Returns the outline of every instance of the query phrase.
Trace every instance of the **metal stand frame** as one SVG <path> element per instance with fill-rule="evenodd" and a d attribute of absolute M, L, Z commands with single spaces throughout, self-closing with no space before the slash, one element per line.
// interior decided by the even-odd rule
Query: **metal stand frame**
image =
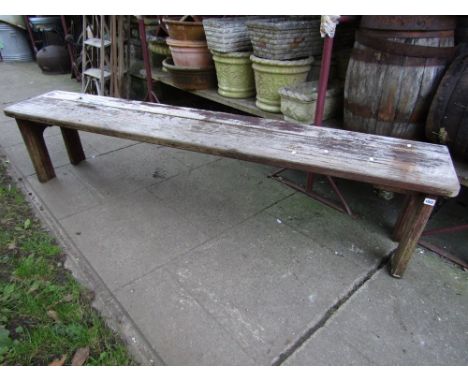
<path fill-rule="evenodd" d="M 352 212 L 344 197 L 337 186 L 334 180 L 331 176 L 326 176 L 328 182 L 331 186 L 333 190 L 340 200 L 340 204 L 336 204 L 335 202 L 328 199 L 313 192 L 314 178 L 316 174 L 308 173 L 307 176 L 306 187 L 304 188 L 294 183 L 279 176 L 278 175 L 286 169 L 281 169 L 270 175 L 270 177 L 294 189 L 303 193 L 316 200 L 341 212 L 346 213 L 350 216 L 353 216 Z M 319 81 L 318 94 L 316 108 L 314 123 L 315 126 L 321 126 L 323 122 L 324 108 L 330 70 L 332 52 L 334 39 L 331 37 L 325 36 L 324 41 Z M 356 17 L 347 16 L 343 16 L 338 20 L 342 23 L 353 21 Z"/>
<path fill-rule="evenodd" d="M 468 263 L 456 257 L 444 249 L 440 247 L 425 240 L 421 239 L 418 244 L 423 247 L 461 266 L 466 269 L 468 269 Z M 437 234 L 448 233 L 453 233 L 465 231 L 468 231 L 468 224 L 459 225 L 450 227 L 446 227 L 428 230 L 423 232 L 421 236 L 433 236 Z"/>
<path fill-rule="evenodd" d="M 72 79 L 73 77 L 79 82 L 81 82 L 81 72 L 76 61 L 77 53 L 74 45 L 73 42 L 68 40 L 67 37 L 69 34 L 68 26 L 64 15 L 60 16 L 63 31 L 64 33 L 64 38 L 67 48 L 70 60 L 72 73 Z"/>
<path fill-rule="evenodd" d="M 152 88 L 153 84 L 152 76 L 152 72 L 149 54 L 147 42 L 146 32 L 144 20 L 143 16 L 138 16 L 138 22 L 140 39 L 145 70 L 146 76 L 147 92 L 145 97 L 145 101 L 159 103 L 158 99 Z"/>

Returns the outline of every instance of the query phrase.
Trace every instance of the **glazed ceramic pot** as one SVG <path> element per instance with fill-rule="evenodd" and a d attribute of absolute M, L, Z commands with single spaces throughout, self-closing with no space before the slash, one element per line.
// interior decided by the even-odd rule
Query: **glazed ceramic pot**
<path fill-rule="evenodd" d="M 216 76 L 214 67 L 203 68 L 175 66 L 172 58 L 166 58 L 163 62 L 163 67 L 169 74 L 171 79 L 176 87 L 186 90 L 199 90 L 211 88 L 216 88 Z"/>
<path fill-rule="evenodd" d="M 214 66 L 213 65 L 212 55 L 208 49 L 206 41 L 199 41 L 177 40 L 168 37 L 166 41 L 169 46 L 174 63 L 176 66 L 189 67 L 205 68 Z"/>
<path fill-rule="evenodd" d="M 71 66 L 69 57 L 68 52 L 66 47 L 61 45 L 50 45 L 43 48 L 37 52 L 36 59 L 38 65 L 41 69 L 44 74 L 61 74 L 70 73 Z"/>
<path fill-rule="evenodd" d="M 202 41 L 206 40 L 206 38 L 202 22 L 188 21 L 180 21 L 168 19 L 164 19 L 163 22 L 165 24 L 170 38 L 177 40 Z"/>
<path fill-rule="evenodd" d="M 256 100 L 256 106 L 262 110 L 276 113 L 280 113 L 280 96 L 278 92 L 280 88 L 305 82 L 313 61 L 313 56 L 305 59 L 284 61 L 264 59 L 251 55 L 252 66 L 255 74 L 255 82 L 257 95 Z"/>
<path fill-rule="evenodd" d="M 222 53 L 212 51 L 218 82 L 218 93 L 224 97 L 233 98 L 247 98 L 255 96 L 255 86 L 254 75 L 250 59 L 251 52 L 244 52 Z"/>

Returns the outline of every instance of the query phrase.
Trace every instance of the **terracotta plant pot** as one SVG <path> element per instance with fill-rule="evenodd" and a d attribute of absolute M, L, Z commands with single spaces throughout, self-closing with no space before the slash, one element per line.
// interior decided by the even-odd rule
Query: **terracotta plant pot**
<path fill-rule="evenodd" d="M 257 94 L 256 105 L 259 109 L 276 113 L 280 113 L 280 96 L 278 92 L 280 88 L 305 82 L 313 61 L 313 57 L 305 59 L 286 61 L 272 60 L 264 59 L 251 55 L 252 66 L 255 74 L 255 81 Z"/>
<path fill-rule="evenodd" d="M 163 67 L 169 74 L 171 79 L 176 87 L 186 90 L 199 90 L 211 88 L 216 88 L 216 76 L 214 67 L 203 68 L 185 67 L 175 66 L 172 58 L 166 58 L 163 62 Z"/>
<path fill-rule="evenodd" d="M 251 52 L 244 52 L 222 53 L 212 51 L 215 64 L 218 83 L 218 93 L 224 97 L 233 98 L 247 98 L 255 96 L 255 86 L 254 75 L 251 64 L 250 58 Z"/>
<path fill-rule="evenodd" d="M 198 41 L 176 40 L 169 38 L 166 41 L 169 47 L 176 66 L 189 67 L 205 68 L 214 66 L 213 65 L 212 55 L 208 49 L 206 41 Z"/>
<path fill-rule="evenodd" d="M 163 19 L 163 22 L 166 26 L 170 38 L 177 40 L 202 41 L 206 40 L 205 32 L 203 26 L 202 22 L 186 21 L 180 21 L 168 19 Z"/>

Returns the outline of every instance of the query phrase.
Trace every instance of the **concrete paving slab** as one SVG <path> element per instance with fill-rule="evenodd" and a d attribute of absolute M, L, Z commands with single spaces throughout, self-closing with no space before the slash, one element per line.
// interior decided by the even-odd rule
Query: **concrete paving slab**
<path fill-rule="evenodd" d="M 0 135 L 1 133 L 0 146 L 5 148 L 19 144 L 21 144 L 23 141 L 15 120 L 11 118 L 6 117 L 0 119 Z M 0 112 L 0 115 L 3 115 L 3 112 Z"/>
<path fill-rule="evenodd" d="M 267 212 L 284 223 L 303 233 L 324 247 L 329 248 L 335 255 L 344 257 L 357 264 L 367 266 L 377 266 L 397 245 L 389 237 L 389 233 L 380 225 L 368 220 L 367 216 L 352 218 L 347 215 L 313 200 L 301 193 L 297 193 L 291 197 L 271 207 Z M 357 195 L 349 200 L 354 200 Z"/>
<path fill-rule="evenodd" d="M 403 279 L 396 279 L 389 277 L 386 268 L 380 271 L 351 297 L 333 316 L 330 320 L 287 360 L 286 365 L 464 365 L 468 365 L 468 273 L 450 264 L 444 262 L 437 256 L 427 251 L 420 250 L 414 257 Z"/>
<path fill-rule="evenodd" d="M 5 119 L 0 120 L 0 131 L 1 137 L 0 144 L 3 148 L 7 148 L 15 145 L 23 143 L 23 140 L 20 132 L 14 119 L 5 116 Z M 44 133 L 44 137 L 49 137 L 61 134 L 60 129 L 56 126 L 52 126 L 45 129 Z M 1 113 L 0 111 L 0 115 L 4 115 Z"/>
<path fill-rule="evenodd" d="M 207 243 L 167 266 L 177 280 L 230 334 L 254 360 L 256 364 L 272 364 L 282 352 L 289 348 L 326 314 L 341 298 L 351 291 L 355 284 L 372 272 L 371 268 L 354 264 L 286 225 L 278 223 L 277 219 L 266 213 L 261 213 Z M 184 326 L 192 326 L 195 331 L 200 331 L 196 322 L 185 322 Z"/>
<path fill-rule="evenodd" d="M 217 156 L 188 151 L 167 147 L 161 147 L 164 153 L 173 160 L 177 161 L 181 163 L 190 171 L 207 164 L 213 162 L 221 160 L 221 158 Z"/>
<path fill-rule="evenodd" d="M 294 192 L 289 188 L 279 184 L 267 178 L 265 174 L 271 172 L 271 167 L 228 159 L 221 159 L 194 170 L 185 175 L 181 175 L 162 183 L 151 186 L 149 190 L 166 205 L 184 214 L 185 219 L 192 221 L 199 226 L 199 229 L 208 235 L 218 234 L 264 209 Z"/>
<path fill-rule="evenodd" d="M 378 196 L 378 191 L 372 185 L 338 178 L 334 178 L 334 180 L 351 209 L 352 213 L 358 218 L 362 218 L 379 226 L 391 233 L 399 211 L 404 201 L 403 195 L 395 194 L 391 200 L 386 200 Z M 315 178 L 313 190 L 318 194 L 339 204 L 339 200 L 332 188 L 324 176 L 319 175 L 315 175 Z M 281 174 L 286 178 L 293 181 L 297 184 L 304 186 L 306 181 L 306 174 L 295 170 L 287 170 Z"/>
<path fill-rule="evenodd" d="M 15 165 L 24 176 L 29 176 L 36 173 L 26 148 L 24 144 L 22 143 L 5 148 L 5 151 L 10 159 L 15 163 Z M 66 149 L 61 134 L 45 137 L 45 140 L 53 166 L 56 169 L 62 166 L 70 163 Z M 82 143 L 85 155 L 90 156 L 99 154 L 84 140 Z"/>
<path fill-rule="evenodd" d="M 134 321 L 151 343 L 166 364 L 171 365 L 252 365 L 252 359 L 243 350 L 240 346 L 218 323 L 169 273 L 162 270 L 157 270 L 118 291 L 116 295 L 124 307 L 131 315 Z"/>
<path fill-rule="evenodd" d="M 71 216 L 60 221 L 64 228 L 74 239 L 77 246 L 100 275 L 110 289 L 114 290 L 138 278 L 209 239 L 196 223 L 186 219 L 184 215 L 167 207 L 151 193 L 143 189 L 130 194 L 123 195 L 118 198 L 110 198 L 102 205 Z"/>
<path fill-rule="evenodd" d="M 138 144 L 138 142 L 133 141 L 125 139 L 117 138 L 96 134 L 84 132 L 80 131 L 79 134 L 82 142 L 88 145 L 93 148 L 96 155 L 101 155 L 115 151 L 120 149 Z"/>
<path fill-rule="evenodd" d="M 87 186 L 85 182 L 76 175 L 72 165 L 67 165 L 60 168 L 56 169 L 56 173 L 57 177 L 46 183 L 40 183 L 35 174 L 28 177 L 28 180 L 46 207 L 58 220 L 75 214 L 88 209 L 103 202 L 104 198 L 102 194 Z"/>
<path fill-rule="evenodd" d="M 81 180 L 93 189 L 103 198 L 114 197 L 162 182 L 175 176 L 190 171 L 196 164 L 200 166 L 211 161 L 219 159 L 214 157 L 200 154 L 196 154 L 191 157 L 192 161 L 191 166 L 187 165 L 170 149 L 156 145 L 131 142 L 130 146 L 123 147 L 107 154 L 89 158 L 78 166 L 74 166 L 72 170 Z"/>

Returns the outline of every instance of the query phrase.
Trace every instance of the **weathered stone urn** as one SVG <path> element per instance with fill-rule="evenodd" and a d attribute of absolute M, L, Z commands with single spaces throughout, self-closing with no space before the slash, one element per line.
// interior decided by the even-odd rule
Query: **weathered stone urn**
<path fill-rule="evenodd" d="M 255 96 L 255 86 L 254 75 L 250 58 L 251 52 L 241 52 L 223 53 L 212 51 L 213 57 L 215 64 L 218 83 L 218 93 L 224 97 L 233 98 L 249 98 Z"/>
<path fill-rule="evenodd" d="M 280 88 L 300 83 L 305 82 L 313 61 L 313 57 L 296 60 L 272 60 L 260 58 L 254 55 L 251 55 L 252 66 L 254 70 L 256 90 L 256 106 L 262 110 L 276 113 L 280 113 L 280 96 L 278 92 Z"/>

